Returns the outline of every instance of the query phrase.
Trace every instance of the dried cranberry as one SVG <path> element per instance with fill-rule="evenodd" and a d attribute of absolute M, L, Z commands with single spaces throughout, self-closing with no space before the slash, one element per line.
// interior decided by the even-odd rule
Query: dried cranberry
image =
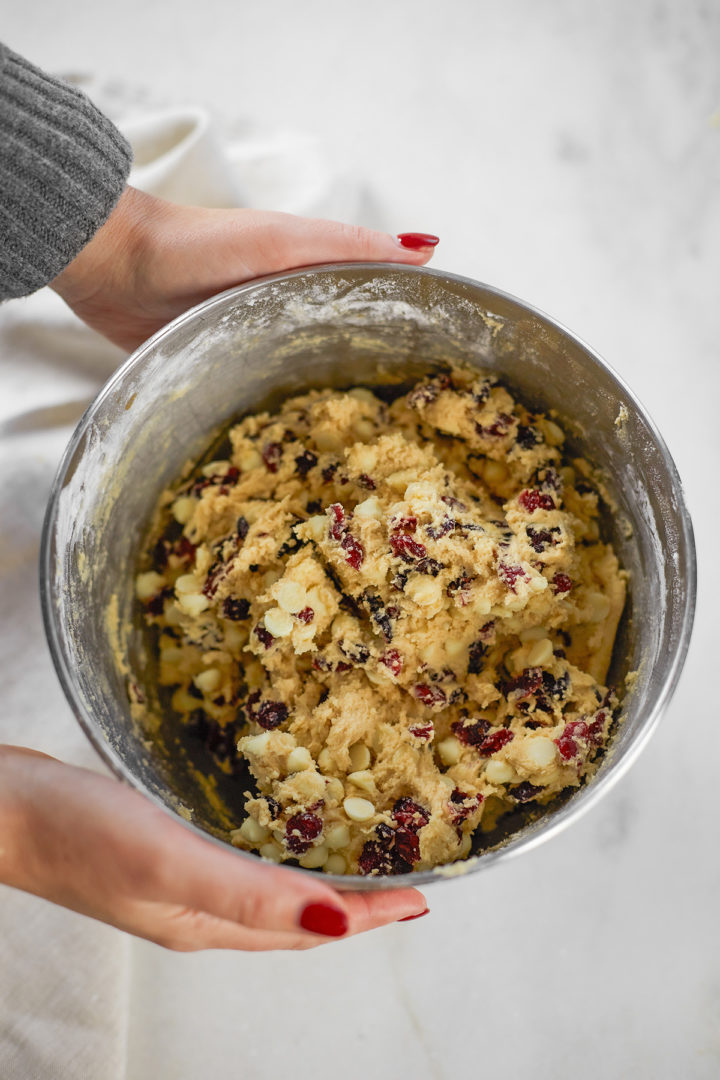
<path fill-rule="evenodd" d="M 365 551 L 362 543 L 350 534 L 346 533 L 341 541 L 341 548 L 345 551 L 347 563 L 354 569 L 358 570 L 365 558 Z"/>
<path fill-rule="evenodd" d="M 409 797 L 405 796 L 398 799 L 393 806 L 392 815 L 395 821 L 400 825 L 411 831 L 416 832 L 428 824 L 431 814 L 423 807 Z"/>
<path fill-rule="evenodd" d="M 409 729 L 410 734 L 421 741 L 429 741 L 433 738 L 434 732 L 434 727 L 432 723 L 412 725 Z"/>
<path fill-rule="evenodd" d="M 397 649 L 389 649 L 379 657 L 379 662 L 386 666 L 396 678 L 400 673 L 402 668 L 402 659 Z"/>
<path fill-rule="evenodd" d="M 483 741 L 487 732 L 490 727 L 489 721 L 481 718 L 476 719 L 455 721 L 451 726 L 452 731 L 461 742 L 466 745 L 479 746 Z"/>
<path fill-rule="evenodd" d="M 146 609 L 149 614 L 157 616 L 163 615 L 164 611 L 165 599 L 172 594 L 172 589 L 164 589 L 149 599 L 146 604 Z"/>
<path fill-rule="evenodd" d="M 536 553 L 542 553 L 548 545 L 552 546 L 556 546 L 560 538 L 560 530 L 557 526 L 550 529 L 536 529 L 532 526 L 527 526 L 525 531 L 531 546 Z"/>
<path fill-rule="evenodd" d="M 544 691 L 552 696 L 562 700 L 565 696 L 570 683 L 570 677 L 568 672 L 555 679 L 550 672 L 542 671 L 542 682 Z"/>
<path fill-rule="evenodd" d="M 483 436 L 501 437 L 506 435 L 513 422 L 513 418 L 508 414 L 499 412 L 492 424 L 483 426 L 479 423 L 474 424 L 478 435 Z"/>
<path fill-rule="evenodd" d="M 153 549 L 152 562 L 153 567 L 156 571 L 160 571 L 164 570 L 168 562 L 168 542 L 162 538 L 158 540 Z"/>
<path fill-rule="evenodd" d="M 415 570 L 419 573 L 436 577 L 437 577 L 445 565 L 431 558 L 424 558 L 417 563 Z"/>
<path fill-rule="evenodd" d="M 530 449 L 543 441 L 541 436 L 537 430 L 530 426 L 522 425 L 518 425 L 516 441 L 523 449 Z"/>
<path fill-rule="evenodd" d="M 312 500 L 307 503 L 306 508 L 307 513 L 314 515 L 321 513 L 323 508 L 321 500 Z"/>
<path fill-rule="evenodd" d="M 309 848 L 313 840 L 321 834 L 323 826 L 322 819 L 316 815 L 308 812 L 302 812 L 292 816 L 287 822 L 285 834 L 285 842 L 288 849 L 295 854 L 304 854 Z"/>
<path fill-rule="evenodd" d="M 213 563 L 208 572 L 207 578 L 202 589 L 203 594 L 211 598 L 214 596 L 221 581 L 227 572 L 228 567 L 221 560 Z"/>
<path fill-rule="evenodd" d="M 392 533 L 401 532 L 411 534 L 415 533 L 417 526 L 417 518 L 413 516 L 409 516 L 405 517 L 402 517 L 393 523 Z"/>
<path fill-rule="evenodd" d="M 302 609 L 296 613 L 296 617 L 304 624 L 308 624 L 312 622 L 315 614 L 313 608 L 308 606 Z"/>
<path fill-rule="evenodd" d="M 478 753 L 482 756 L 490 756 L 500 750 L 514 738 L 514 733 L 506 728 L 501 728 L 486 735 L 486 737 L 478 747 Z"/>
<path fill-rule="evenodd" d="M 260 703 L 254 715 L 254 718 L 258 724 L 266 730 L 271 730 L 276 728 L 282 724 L 287 719 L 289 712 L 288 708 L 284 703 L 270 700 L 265 700 Z"/>
<path fill-rule="evenodd" d="M 276 820 L 282 812 L 282 805 L 276 800 L 268 795 L 263 797 L 266 802 L 270 814 L 271 820 Z"/>
<path fill-rule="evenodd" d="M 529 576 L 521 566 L 515 565 L 511 565 L 501 561 L 498 566 L 498 578 L 513 592 L 517 592 L 516 585 L 519 580 L 530 581 Z"/>
<path fill-rule="evenodd" d="M 455 520 L 446 515 L 438 524 L 425 526 L 425 533 L 432 539 L 436 540 L 441 538 L 445 535 L 454 530 L 456 526 Z"/>
<path fill-rule="evenodd" d="M 326 658 L 319 654 L 318 656 L 314 657 L 311 665 L 314 670 L 319 671 L 326 672 L 331 670 L 331 664 Z"/>
<path fill-rule="evenodd" d="M 193 561 L 197 547 L 187 537 L 181 536 L 173 546 L 173 553 L 184 561 Z"/>
<path fill-rule="evenodd" d="M 407 396 L 406 400 L 409 407 L 416 409 L 432 402 L 437 398 L 439 391 L 439 387 L 431 383 L 417 385 Z"/>
<path fill-rule="evenodd" d="M 469 602 L 469 587 L 475 579 L 472 575 L 468 574 L 464 569 L 461 574 L 447 585 L 446 594 L 459 600 L 463 607 Z"/>
<path fill-rule="evenodd" d="M 244 516 L 239 516 L 236 523 L 236 532 L 240 540 L 243 540 L 247 537 L 249 529 L 249 523 Z"/>
<path fill-rule="evenodd" d="M 400 826 L 395 830 L 394 845 L 394 862 L 398 858 L 412 865 L 420 859 L 420 849 L 419 838 L 416 832 L 404 826 Z"/>
<path fill-rule="evenodd" d="M 541 668 L 537 667 L 525 669 L 521 674 L 512 679 L 502 688 L 507 697 L 513 693 L 515 701 L 520 701 L 530 696 L 540 690 L 543 686 L 543 672 Z"/>
<path fill-rule="evenodd" d="M 333 480 L 336 472 L 339 467 L 339 463 L 336 462 L 329 465 L 322 470 L 322 478 L 325 483 L 331 483 Z"/>
<path fill-rule="evenodd" d="M 565 573 L 558 573 L 554 576 L 552 584 L 556 592 L 560 594 L 569 592 L 573 586 L 572 580 Z"/>
<path fill-rule="evenodd" d="M 390 535 L 390 544 L 393 551 L 394 555 L 409 563 L 426 557 L 427 552 L 425 546 L 421 543 L 415 540 L 409 534 L 395 531 Z"/>
<path fill-rule="evenodd" d="M 224 617 L 236 621 L 242 621 L 248 618 L 250 613 L 250 601 L 244 598 L 227 597 L 223 602 L 222 612 Z"/>
<path fill-rule="evenodd" d="M 442 689 L 436 686 L 432 687 L 426 684 L 416 684 L 413 688 L 413 693 L 415 697 L 425 705 L 431 708 L 446 705 L 446 694 Z"/>
<path fill-rule="evenodd" d="M 262 457 L 268 470 L 272 473 L 277 473 L 282 456 L 282 448 L 280 444 L 276 442 L 270 442 L 263 447 L 262 452 Z"/>
<path fill-rule="evenodd" d="M 441 497 L 441 501 L 445 503 L 447 506 L 464 511 L 467 510 L 467 505 L 455 497 L 446 495 Z"/>
<path fill-rule="evenodd" d="M 376 486 L 375 482 L 371 477 L 366 474 L 361 474 L 358 478 L 357 482 L 359 485 L 367 490 L 375 490 Z"/>
<path fill-rule="evenodd" d="M 484 796 L 479 793 L 475 795 L 471 795 L 456 788 L 451 794 L 449 804 L 451 821 L 454 825 L 458 825 L 473 813 L 481 804 L 484 800 Z"/>
<path fill-rule="evenodd" d="M 339 673 L 343 673 L 352 670 L 352 665 L 343 661 L 339 661 L 335 666 L 335 671 Z"/>
<path fill-rule="evenodd" d="M 333 540 L 340 541 L 345 533 L 347 526 L 346 516 L 343 506 L 338 503 L 332 503 L 329 508 L 331 517 L 330 520 L 330 535 Z"/>
<path fill-rule="evenodd" d="M 579 754 L 580 750 L 577 743 L 578 738 L 585 740 L 588 734 L 588 725 L 584 720 L 579 720 L 568 723 L 559 737 L 554 740 L 563 759 L 569 760 L 575 757 Z"/>
<path fill-rule="evenodd" d="M 316 465 L 318 460 L 316 455 L 312 452 L 306 449 L 303 453 L 295 457 L 296 470 L 301 476 L 305 477 L 311 469 Z"/>
<path fill-rule="evenodd" d="M 509 794 L 518 802 L 522 803 L 530 801 L 538 796 L 543 790 L 542 786 L 534 785 L 527 781 L 525 781 L 509 789 Z"/>
<path fill-rule="evenodd" d="M 370 840 L 365 842 L 358 860 L 359 872 L 364 875 L 369 875 L 373 873 L 382 874 L 391 874 L 393 867 L 391 853 L 386 846 L 376 840 Z"/>
<path fill-rule="evenodd" d="M 535 489 L 527 489 L 522 491 L 518 497 L 518 502 L 520 506 L 528 512 L 531 513 L 538 509 L 555 510 L 555 503 L 552 497 Z"/>
<path fill-rule="evenodd" d="M 470 647 L 469 651 L 468 670 L 468 674 L 479 674 L 483 668 L 483 658 L 487 655 L 488 649 L 486 645 L 481 641 L 475 641 Z"/>
<path fill-rule="evenodd" d="M 263 626 L 257 625 L 254 629 L 255 634 L 267 650 L 272 645 L 274 638 L 272 634 Z"/>

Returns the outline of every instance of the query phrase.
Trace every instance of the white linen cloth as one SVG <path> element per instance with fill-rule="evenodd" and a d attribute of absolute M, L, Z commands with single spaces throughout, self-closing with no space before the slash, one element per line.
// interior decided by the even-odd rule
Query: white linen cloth
<path fill-rule="evenodd" d="M 0 741 L 40 749 L 65 761 L 103 771 L 103 767 L 74 718 L 57 681 L 44 638 L 38 598 L 37 561 L 44 510 L 59 458 L 81 413 L 126 354 L 83 325 L 54 293 L 46 288 L 30 298 L 5 304 L 0 310 L 1 395 L 0 400 L 0 586 L 3 602 L 0 636 L 1 687 Z M 120 1080 L 126 1076 L 126 1035 L 130 939 L 120 932 L 20 892 L 0 887 L 0 1076 L 5 1080 Z M 294 131 L 224 140 L 212 118 L 203 108 L 150 109 L 122 89 L 92 85 L 85 87 L 130 139 L 136 153 L 130 184 L 181 203 L 219 207 L 241 205 L 353 220 L 357 188 L 333 173 L 316 138 Z"/>

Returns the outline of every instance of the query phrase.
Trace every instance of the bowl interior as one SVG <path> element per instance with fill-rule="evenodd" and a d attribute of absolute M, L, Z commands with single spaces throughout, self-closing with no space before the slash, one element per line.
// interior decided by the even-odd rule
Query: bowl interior
<path fill-rule="evenodd" d="M 236 417 L 309 387 L 392 386 L 408 383 L 450 359 L 497 371 L 527 406 L 557 411 L 574 446 L 604 471 L 613 504 L 605 512 L 605 530 L 630 576 L 629 596 L 609 680 L 618 685 L 629 670 L 637 672 L 617 734 L 592 783 L 540 814 L 524 811 L 483 844 L 482 854 L 462 867 L 473 870 L 539 842 L 584 810 L 634 758 L 655 724 L 677 680 L 689 639 L 695 590 L 695 567 L 691 529 L 677 474 L 664 443 L 629 390 L 595 354 L 555 322 L 512 297 L 466 279 L 410 267 L 356 264 L 297 271 L 230 290 L 177 320 L 134 354 L 109 382 L 83 418 L 61 464 L 48 511 L 42 553 L 43 606 L 50 645 L 65 691 L 88 735 L 114 770 L 182 819 L 210 835 L 221 836 L 227 824 L 221 804 L 238 813 L 248 783 L 230 781 L 216 770 L 212 785 L 199 783 L 191 759 L 213 771 L 212 763 L 169 738 L 170 728 L 161 723 L 159 745 L 131 721 L 127 685 L 143 683 L 153 670 L 143 631 L 133 623 L 132 583 L 137 556 L 160 491 Z M 335 883 L 356 888 L 393 887 L 404 879 L 343 878 Z M 417 882 L 448 874 L 441 869 L 411 876 Z"/>

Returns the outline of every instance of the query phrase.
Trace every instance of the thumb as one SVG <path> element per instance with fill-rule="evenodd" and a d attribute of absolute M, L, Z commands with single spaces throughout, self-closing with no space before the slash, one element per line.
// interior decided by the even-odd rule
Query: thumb
<path fill-rule="evenodd" d="M 259 275 L 327 262 L 360 261 L 396 262 L 422 266 L 430 259 L 439 240 L 437 236 L 427 233 L 403 233 L 396 235 L 339 222 L 271 212 L 245 211 L 244 218 L 239 220 L 243 233 L 243 254 L 255 275 Z"/>

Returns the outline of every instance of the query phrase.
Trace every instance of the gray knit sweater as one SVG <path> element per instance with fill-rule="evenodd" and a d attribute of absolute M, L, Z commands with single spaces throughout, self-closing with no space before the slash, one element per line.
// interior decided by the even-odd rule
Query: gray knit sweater
<path fill-rule="evenodd" d="M 110 215 L 124 188 L 131 162 L 131 150 L 126 140 L 107 118 L 78 89 L 49 76 L 0 43 L 0 300 L 27 295 L 47 284 L 70 263 Z"/>

